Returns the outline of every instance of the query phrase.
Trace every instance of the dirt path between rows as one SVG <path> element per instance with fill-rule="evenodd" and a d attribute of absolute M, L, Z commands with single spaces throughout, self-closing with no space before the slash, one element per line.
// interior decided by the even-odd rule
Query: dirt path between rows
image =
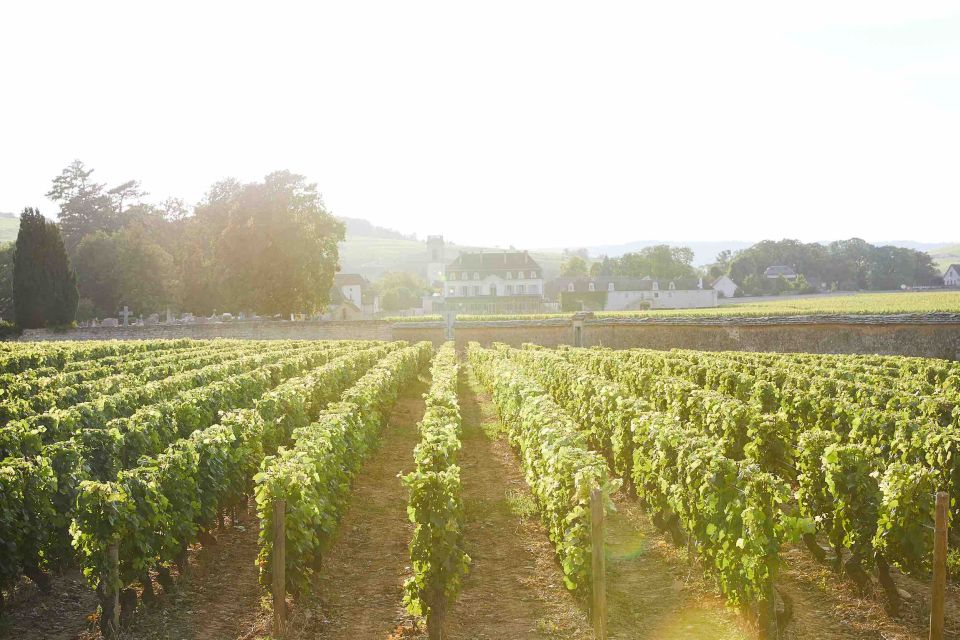
<path fill-rule="evenodd" d="M 260 608 L 260 601 L 263 591 L 258 582 L 258 568 L 256 564 L 259 523 L 251 502 L 250 512 L 242 515 L 238 525 L 215 531 L 218 544 L 196 549 L 191 554 L 189 561 L 189 572 L 172 594 L 162 596 L 158 603 L 141 606 L 131 626 L 123 632 L 122 638 L 142 640 L 202 640 L 212 638 L 241 638 L 255 622 Z"/>
<path fill-rule="evenodd" d="M 701 567 L 688 564 L 684 552 L 669 544 L 651 524 L 636 502 L 623 495 L 616 495 L 617 512 L 608 515 L 606 522 L 606 550 L 608 621 L 609 638 L 618 639 L 735 640 L 744 640 L 755 637 L 755 633 L 747 629 L 737 613 L 727 607 L 704 577 Z"/>
<path fill-rule="evenodd" d="M 417 424 L 422 417 L 425 407 L 422 395 L 429 389 L 426 381 L 421 379 L 406 388 L 392 409 L 382 430 L 379 447 L 371 453 L 353 483 L 350 504 L 340 523 L 336 539 L 326 556 L 314 586 L 315 594 L 309 603 L 303 603 L 290 619 L 290 639 L 356 639 L 385 640 L 400 627 L 411 625 L 402 603 L 404 581 L 409 574 L 409 546 L 413 527 L 407 516 L 408 492 L 397 475 L 413 470 L 413 450 L 419 439 Z"/>
<path fill-rule="evenodd" d="M 481 388 L 468 367 L 461 374 L 459 391 L 463 424 L 462 449 L 459 459 L 466 515 L 465 544 L 473 562 L 459 598 L 449 613 L 445 637 L 452 639 L 593 638 L 585 616 L 567 592 L 548 537 L 537 517 L 532 499 L 515 456 L 504 438 L 499 436 L 499 421 L 489 397 Z"/>

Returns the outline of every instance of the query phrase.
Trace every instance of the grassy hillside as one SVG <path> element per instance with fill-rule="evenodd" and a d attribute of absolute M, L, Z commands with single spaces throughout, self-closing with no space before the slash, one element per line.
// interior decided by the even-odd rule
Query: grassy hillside
<path fill-rule="evenodd" d="M 19 218 L 12 216 L 12 214 L 0 214 L 0 244 L 8 242 L 14 242 L 17 237 L 19 226 Z"/>
<path fill-rule="evenodd" d="M 934 260 L 942 274 L 947 269 L 950 264 L 960 263 L 960 244 L 954 244 L 941 247 L 930 251 L 930 255 Z"/>
<path fill-rule="evenodd" d="M 354 235 L 348 235 L 345 241 L 339 245 L 341 267 L 343 272 L 358 273 L 375 280 L 386 271 L 406 271 L 425 276 L 428 257 L 426 243 L 415 240 Z M 543 269 L 548 279 L 559 274 L 562 257 L 560 253 L 542 252 L 530 252 Z M 448 264 L 462 251 L 499 251 L 503 249 L 461 246 L 448 243 L 445 250 L 445 260 Z"/>

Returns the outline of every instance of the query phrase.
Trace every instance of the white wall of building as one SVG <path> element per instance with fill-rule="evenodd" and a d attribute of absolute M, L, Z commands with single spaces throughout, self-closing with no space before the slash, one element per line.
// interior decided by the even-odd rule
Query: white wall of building
<path fill-rule="evenodd" d="M 722 276 L 716 280 L 712 286 L 712 288 L 721 293 L 727 298 L 734 298 L 738 287 L 728 276 Z"/>
<path fill-rule="evenodd" d="M 343 285 L 341 288 L 341 292 L 344 297 L 349 300 L 359 309 L 363 309 L 361 286 L 359 285 Z"/>
<path fill-rule="evenodd" d="M 453 280 L 446 280 L 444 288 L 444 297 L 469 297 L 480 296 L 543 295 L 543 278 L 506 279 L 495 275 L 489 275 L 481 279 Z"/>
<path fill-rule="evenodd" d="M 605 310 L 614 311 L 637 310 L 645 300 L 650 304 L 650 308 L 655 309 L 704 308 L 717 306 L 717 291 L 712 289 L 676 290 L 662 289 L 658 291 L 608 291 Z"/>
<path fill-rule="evenodd" d="M 957 270 L 951 267 L 949 268 L 944 276 L 944 284 L 947 286 L 960 286 L 960 273 L 957 272 Z"/>

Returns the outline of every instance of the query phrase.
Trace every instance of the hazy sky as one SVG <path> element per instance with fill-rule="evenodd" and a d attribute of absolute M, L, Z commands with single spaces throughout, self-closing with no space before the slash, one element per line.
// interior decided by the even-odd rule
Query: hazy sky
<path fill-rule="evenodd" d="M 960 7 L 954 2 L 556 2 L 210 2 L 7 2 L 0 5 L 0 211 L 18 211 L 30 204 L 53 216 L 56 207 L 44 198 L 52 177 L 76 157 L 84 160 L 104 183 L 139 178 L 155 202 L 174 195 L 196 203 L 212 182 L 230 175 L 248 181 L 285 167 L 317 182 L 331 211 L 418 234 L 440 233 L 457 242 L 541 247 L 615 243 L 638 239 L 718 240 L 793 237 L 810 240 L 850 237 L 931 241 L 960 240 Z"/>

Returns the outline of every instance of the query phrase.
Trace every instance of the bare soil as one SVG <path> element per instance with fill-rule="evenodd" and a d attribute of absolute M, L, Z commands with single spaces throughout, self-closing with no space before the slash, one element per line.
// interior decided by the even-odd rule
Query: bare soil
<path fill-rule="evenodd" d="M 905 575 L 893 568 L 892 575 L 897 587 L 910 597 L 902 602 L 899 615 L 893 618 L 886 610 L 886 599 L 880 586 L 875 583 L 864 593 L 860 593 L 852 582 L 836 574 L 829 566 L 816 562 L 804 548 L 792 547 L 783 550 L 784 565 L 778 585 L 794 602 L 794 619 L 783 636 L 791 640 L 811 638 L 873 640 L 924 640 L 929 637 L 930 579 Z M 960 584 L 948 584 L 946 618 L 946 638 L 960 638 Z"/>
<path fill-rule="evenodd" d="M 380 444 L 369 456 L 353 484 L 350 504 L 341 521 L 336 539 L 325 557 L 314 587 L 314 596 L 294 605 L 288 636 L 292 639 L 385 639 L 397 633 L 408 635 L 414 630 L 413 621 L 403 606 L 403 582 L 410 575 L 408 550 L 413 528 L 407 516 L 408 492 L 398 476 L 414 469 L 413 450 L 419 439 L 417 424 L 422 417 L 425 406 L 422 396 L 428 389 L 427 380 L 421 379 L 406 388 L 392 409 L 381 433 Z"/>
<path fill-rule="evenodd" d="M 490 399 L 482 390 L 468 368 L 461 376 L 459 392 L 463 422 L 462 447 L 459 459 L 466 515 L 465 542 L 472 564 L 459 598 L 448 614 L 446 637 L 453 639 L 546 638 L 582 639 L 593 638 L 585 614 L 565 589 L 562 576 L 546 532 L 532 510 L 533 501 L 514 455 L 504 438 L 499 437 L 499 422 Z M 523 509 L 524 504 L 530 504 L 531 510 Z"/>
<path fill-rule="evenodd" d="M 0 619 L 0 638 L 7 640 L 73 640 L 95 625 L 92 621 L 96 615 L 98 602 L 94 592 L 78 569 L 72 569 L 60 575 L 51 575 L 51 591 L 46 594 L 41 593 L 32 582 L 24 577 L 10 595 L 6 603 L 6 611 Z"/>

